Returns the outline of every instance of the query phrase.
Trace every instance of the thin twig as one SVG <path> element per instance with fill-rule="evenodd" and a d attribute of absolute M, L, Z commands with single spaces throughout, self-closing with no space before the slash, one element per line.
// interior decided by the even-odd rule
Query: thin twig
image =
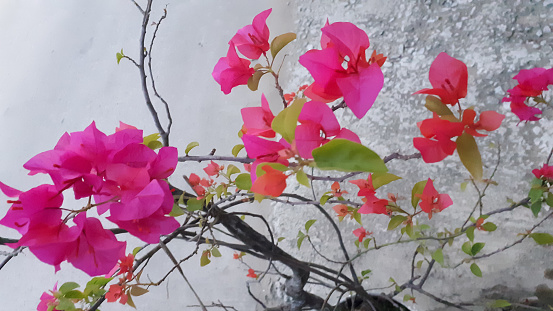
<path fill-rule="evenodd" d="M 252 159 L 245 157 L 222 156 L 206 155 L 208 156 L 191 156 L 185 155 L 187 156 L 182 156 L 178 158 L 178 161 L 181 162 L 194 161 L 192 162 L 212 161 L 210 160 L 219 161 L 225 161 L 242 163 L 246 163 L 246 164 L 255 162 L 254 161 L 254 159 Z"/>
<path fill-rule="evenodd" d="M 164 241 L 160 241 L 159 245 L 166 253 L 170 259 L 177 268 L 179 272 L 193 293 L 198 301 L 203 311 L 207 311 L 207 309 L 200 298 L 195 290 L 184 274 L 179 262 L 176 259 L 167 247 L 163 242 Z"/>
<path fill-rule="evenodd" d="M 0 264 L 0 270 L 14 257 L 18 255 L 18 254 L 22 252 L 22 250 L 26 247 L 18 247 L 9 254 L 7 256 Z"/>
<path fill-rule="evenodd" d="M 156 39 L 157 32 L 162 21 L 166 18 L 167 14 L 167 8 L 165 8 L 164 13 L 158 21 L 154 30 L 150 44 L 148 55 L 148 65 L 152 87 L 154 94 L 163 104 L 165 108 L 168 120 L 167 131 L 166 129 L 167 142 L 166 146 L 169 144 L 169 137 L 173 121 L 170 111 L 169 106 L 165 99 L 158 93 L 156 88 L 154 76 L 152 70 L 151 62 L 152 58 L 152 53 L 155 37 Z"/>
<path fill-rule="evenodd" d="M 147 83 L 147 77 L 145 71 L 145 60 L 146 56 L 145 45 L 145 38 L 149 20 L 153 0 L 148 0 L 146 8 L 144 11 L 144 15 L 142 25 L 142 29 L 139 42 L 140 44 L 139 56 L 140 54 L 139 63 L 139 70 L 141 78 L 142 89 L 145 101 L 148 108 L 154 120 L 157 129 L 163 141 L 164 146 L 168 146 L 168 139 L 167 134 L 163 128 L 159 119 L 157 112 L 152 103 L 149 93 Z"/>
<path fill-rule="evenodd" d="M 131 0 L 135 5 L 140 12 L 144 15 L 145 13 L 141 6 L 134 0 Z"/>

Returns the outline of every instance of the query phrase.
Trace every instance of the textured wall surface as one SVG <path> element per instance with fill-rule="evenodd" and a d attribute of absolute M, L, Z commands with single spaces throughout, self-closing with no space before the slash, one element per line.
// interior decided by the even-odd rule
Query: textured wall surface
<path fill-rule="evenodd" d="M 415 123 L 431 116 L 423 107 L 425 96 L 410 96 L 413 92 L 429 86 L 428 70 L 435 57 L 443 51 L 465 62 L 469 69 L 469 91 L 463 105 L 498 111 L 508 116 L 501 128 L 486 138 L 478 140 L 485 166 L 485 174 L 489 175 L 497 159 L 497 146 L 501 145 L 501 160 L 495 179 L 499 185 L 491 188 L 484 199 L 485 211 L 508 206 L 507 199 L 519 200 L 525 197 L 531 176 L 530 171 L 542 163 L 553 144 L 553 111 L 549 108 L 539 123 L 517 124 L 518 120 L 500 100 L 515 83 L 510 79 L 521 69 L 553 66 L 553 1 L 388 0 L 254 1 L 189 0 L 170 3 L 168 17 L 160 30 L 154 57 L 157 87 L 173 107 L 173 144 L 181 149 L 192 141 L 202 142 L 197 154 L 208 153 L 214 146 L 220 154 L 229 153 L 232 146 L 240 142 L 235 134 L 241 125 L 239 107 L 259 105 L 260 92 L 251 93 L 243 86 L 225 97 L 211 77 L 212 66 L 226 53 L 228 40 L 258 12 L 273 6 L 273 12 L 268 21 L 272 36 L 294 30 L 299 39 L 290 45 L 283 69 L 283 85 L 286 92 L 295 91 L 299 85 L 311 82 L 308 73 L 296 61 L 307 50 L 319 47 L 320 29 L 326 20 L 351 22 L 368 32 L 372 48 L 389 57 L 384 67 L 385 86 L 373 107 L 361 121 L 343 109 L 339 114 L 341 125 L 359 133 L 363 143 L 383 156 L 394 152 L 413 153 L 412 138 L 420 134 Z M 94 119 L 101 130 L 110 133 L 120 120 L 144 129 L 148 134 L 155 131 L 151 118 L 143 104 L 137 72 L 133 65 L 124 61 L 117 65 L 114 54 L 122 48 L 130 56 L 137 55 L 141 17 L 130 1 L 61 1 L 57 2 L 4 0 L 0 5 L 0 69 L 0 136 L 3 142 L 0 169 L 0 180 L 18 189 L 27 189 L 47 180 L 28 176 L 21 165 L 38 152 L 52 148 L 63 132 L 80 131 Z M 473 277 L 465 264 L 455 269 L 436 267 L 424 289 L 453 302 L 480 300 L 486 297 L 503 298 L 532 296 L 536 285 L 544 283 L 553 288 L 553 282 L 543 278 L 543 270 L 551 267 L 551 249 L 527 241 L 508 251 L 481 261 L 484 279 Z M 405 178 L 386 187 L 383 191 L 409 195 L 413 183 L 431 177 L 440 192 L 450 193 L 455 204 L 428 222 L 438 230 L 458 228 L 476 202 L 477 194 L 470 186 L 462 193 L 459 186 L 469 176 L 455 155 L 438 164 L 425 164 L 418 160 L 390 163 L 390 171 Z M 86 280 L 86 276 L 71 269 L 55 273 L 28 253 L 16 257 L 0 274 L 0 300 L 6 309 L 34 310 L 41 293 L 57 282 Z M 184 266 L 204 302 L 221 301 L 240 310 L 255 310 L 255 303 L 245 293 L 245 268 L 230 260 L 213 262 L 208 268 L 200 269 L 196 260 Z M 314 244 L 330 258 L 342 260 L 334 234 L 313 207 L 274 205 L 271 217 L 276 235 L 287 238 L 279 244 L 302 257 L 324 263 L 306 244 L 298 253 L 295 238 L 297 231 L 308 219 L 319 219 L 312 229 Z M 416 244 L 368 253 L 355 263 L 357 268 L 374 270 L 365 284 L 367 288 L 386 287 L 390 276 L 400 282 L 408 279 L 410 260 Z M 196 303 L 185 284 L 176 274 L 153 293 L 136 299 L 138 310 L 176 310 Z M 487 242 L 485 252 L 493 251 L 513 241 L 536 221 L 527 209 L 521 209 L 493 220 L 496 224 L 507 223 L 492 234 L 477 233 L 477 240 Z M 385 231 L 389 219 L 381 215 L 365 215 L 363 224 L 381 242 L 399 238 L 398 234 Z M 253 289 L 272 306 L 282 300 L 281 281 L 253 284 Z M 464 258 L 457 243 L 445 250 L 446 266 L 454 266 Z M 441 310 L 443 305 L 419 295 L 414 310 Z M 261 85 L 275 111 L 281 104 L 267 78 Z M 341 225 L 351 250 L 355 252 L 351 231 L 359 226 L 346 219 Z M 179 175 L 192 173 L 191 166 L 182 166 L 172 181 L 179 186 Z M 153 20 L 158 19 L 166 3 L 158 2 L 153 11 Z M 108 304 L 102 310 L 130 310 L 125 306 Z M 154 280 L 163 275 L 165 269 L 154 269 L 149 276 Z M 318 196 L 330 189 L 328 183 L 314 188 Z M 170 266 L 169 260 L 161 256 L 152 265 Z M 311 191 L 292 185 L 288 188 L 311 195 Z M 0 228 L 0 235 L 14 237 L 13 232 Z M 552 233 L 551 222 L 546 222 L 543 231 Z M 495 291 L 498 284 L 512 289 Z M 313 292 L 326 293 L 319 287 L 312 287 Z M 182 254 L 190 250 L 183 244 Z M 232 251 L 223 255 L 230 259 Z"/>

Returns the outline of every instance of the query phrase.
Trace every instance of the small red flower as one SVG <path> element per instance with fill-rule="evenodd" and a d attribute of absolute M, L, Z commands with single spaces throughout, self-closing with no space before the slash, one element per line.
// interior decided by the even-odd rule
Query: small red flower
<path fill-rule="evenodd" d="M 354 229 L 353 234 L 360 239 L 357 240 L 360 242 L 362 242 L 365 237 L 372 234 L 372 232 L 368 232 L 363 228 L 359 228 L 355 230 Z"/>
<path fill-rule="evenodd" d="M 421 198 L 419 205 L 424 212 L 428 213 L 430 220 L 432 217 L 432 213 L 439 212 L 453 204 L 453 203 L 449 195 L 445 194 L 439 194 L 437 190 L 434 188 L 432 180 L 429 178 L 426 184 L 422 194 L 416 194 L 417 197 Z"/>
<path fill-rule="evenodd" d="M 351 213 L 348 211 L 348 207 L 347 206 L 343 204 L 341 204 L 334 206 L 333 209 L 337 214 L 340 217 L 344 217 Z"/>
<path fill-rule="evenodd" d="M 258 278 L 258 276 L 255 272 L 255 270 L 250 268 L 248 271 L 247 277 L 253 278 L 256 279 Z"/>
<path fill-rule="evenodd" d="M 122 304 L 126 304 L 128 299 L 128 295 L 125 293 L 126 285 L 114 284 L 110 286 L 109 290 L 105 295 L 105 297 L 108 302 L 114 302 L 118 300 Z"/>

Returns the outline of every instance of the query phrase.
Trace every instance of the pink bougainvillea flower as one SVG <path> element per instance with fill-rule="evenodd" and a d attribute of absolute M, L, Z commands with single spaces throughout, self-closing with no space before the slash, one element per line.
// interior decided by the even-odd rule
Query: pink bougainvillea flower
<path fill-rule="evenodd" d="M 423 159 L 427 163 L 439 162 L 449 155 L 453 154 L 457 146 L 455 142 L 451 140 L 454 136 L 459 136 L 463 133 L 464 125 L 460 122 L 453 122 L 440 119 L 436 114 L 433 118 L 424 120 L 418 124 L 420 130 L 424 138 L 417 137 L 412 140 L 415 148 L 420 151 Z"/>
<path fill-rule="evenodd" d="M 221 166 L 216 163 L 212 161 L 208 165 L 208 166 L 204 168 L 204 172 L 209 176 L 218 176 L 220 172 L 220 171 L 224 169 L 224 166 Z"/>
<path fill-rule="evenodd" d="M 370 44 L 366 33 L 351 23 L 338 22 L 329 24 L 322 28 L 322 35 L 321 42 L 322 50 L 311 50 L 300 57 L 300 63 L 309 70 L 315 81 L 312 85 L 305 90 L 304 94 L 315 101 L 330 102 L 343 96 L 347 105 L 358 118 L 362 118 L 371 107 L 383 86 L 384 78 L 378 63 L 367 61 L 365 53 Z"/>
<path fill-rule="evenodd" d="M 450 56 L 446 53 L 442 52 L 436 58 L 431 65 L 429 73 L 429 79 L 433 89 L 423 89 L 416 92 L 413 94 L 429 94 L 438 96 L 444 104 L 455 105 L 459 100 L 467 95 L 468 72 L 466 65 L 461 61 Z"/>
<path fill-rule="evenodd" d="M 282 138 L 279 142 L 264 139 L 253 135 L 245 134 L 241 137 L 244 144 L 244 146 L 249 157 L 255 159 L 251 166 L 251 178 L 254 183 L 256 179 L 256 169 L 259 164 L 264 163 L 280 163 L 286 166 L 289 165 L 288 158 L 292 157 L 294 153 L 290 150 L 291 146 Z"/>
<path fill-rule="evenodd" d="M 536 178 L 541 179 L 552 181 L 553 181 L 553 166 L 547 165 L 549 164 L 544 164 L 542 168 L 532 170 L 532 172 L 535 176 Z"/>
<path fill-rule="evenodd" d="M 57 283 L 53 286 L 53 290 L 49 291 L 50 293 L 45 292 L 41 295 L 39 304 L 37 307 L 37 311 L 60 311 L 55 307 L 59 305 L 58 299 L 54 296 L 58 294 L 57 287 Z"/>
<path fill-rule="evenodd" d="M 522 121 L 537 121 L 540 119 L 535 115 L 542 114 L 541 108 L 531 107 L 526 104 L 528 98 L 536 97 L 541 95 L 543 91 L 547 90 L 549 85 L 553 85 L 553 68 L 549 69 L 541 68 L 534 68 L 527 70 L 521 70 L 513 79 L 517 80 L 519 84 L 508 91 L 510 97 L 504 97 L 502 101 L 505 102 L 511 102 L 511 111 Z"/>
<path fill-rule="evenodd" d="M 126 304 L 128 300 L 128 296 L 126 292 L 126 287 L 128 286 L 117 284 L 111 284 L 109 290 L 105 295 L 105 297 L 108 302 L 113 302 L 118 301 L 118 299 L 121 304 Z"/>
<path fill-rule="evenodd" d="M 344 217 L 350 214 L 350 213 L 348 210 L 348 206 L 344 204 L 338 204 L 333 207 L 333 209 L 337 214 L 337 216 L 342 217 Z"/>
<path fill-rule="evenodd" d="M 341 189 L 339 182 L 335 181 L 331 186 L 331 192 L 334 197 L 342 197 L 342 195 L 347 194 L 348 194 L 348 192 Z"/>
<path fill-rule="evenodd" d="M 295 132 L 295 139 L 297 151 L 302 158 L 309 159 L 313 158 L 312 153 L 313 149 L 317 148 L 335 138 L 344 138 L 355 142 L 360 143 L 359 137 L 354 133 L 349 130 L 341 128 L 339 123 L 331 108 L 324 103 L 315 101 L 310 101 L 305 103 L 298 118 L 300 125 L 297 126 Z"/>
<path fill-rule="evenodd" d="M 125 123 L 124 124 L 121 120 L 120 123 L 119 127 L 116 127 L 115 131 L 117 132 L 127 129 L 132 129 L 137 130 L 137 128 L 131 125 Z"/>
<path fill-rule="evenodd" d="M 258 278 L 258 276 L 255 272 L 255 270 L 250 268 L 248 271 L 247 277 L 253 278 L 256 279 Z"/>
<path fill-rule="evenodd" d="M 388 204 L 388 200 L 382 199 L 378 199 L 376 196 L 376 191 L 373 185 L 372 180 L 372 174 L 369 174 L 368 179 L 353 180 L 349 182 L 356 185 L 360 188 L 357 195 L 363 197 L 362 200 L 365 203 L 359 208 L 358 212 L 361 214 L 367 214 L 371 213 L 378 214 L 388 214 L 387 206 Z"/>
<path fill-rule="evenodd" d="M 464 109 L 462 117 L 462 122 L 465 127 L 464 131 L 469 134 L 476 137 L 483 137 L 488 135 L 477 132 L 477 130 L 484 130 L 490 132 L 498 129 L 505 116 L 494 111 L 485 111 L 481 113 L 477 122 L 474 122 L 476 116 L 476 112 L 472 109 Z"/>
<path fill-rule="evenodd" d="M 246 85 L 250 77 L 254 74 L 255 70 L 249 67 L 251 62 L 249 60 L 240 58 L 236 52 L 234 44 L 230 43 L 229 49 L 226 57 L 222 57 L 215 66 L 212 75 L 216 82 L 221 85 L 221 91 L 225 94 L 229 94 L 234 87 L 240 85 Z"/>
<path fill-rule="evenodd" d="M 271 126 L 274 116 L 270 109 L 269 105 L 266 98 L 264 94 L 262 94 L 261 103 L 261 107 L 249 107 L 241 109 L 241 113 L 244 124 L 243 131 L 244 134 L 248 134 L 256 136 L 260 136 L 264 137 L 271 138 L 275 137 L 275 133 Z"/>
<path fill-rule="evenodd" d="M 254 182 L 251 188 L 252 192 L 268 196 L 277 197 L 282 194 L 286 187 L 286 180 L 288 176 L 282 172 L 273 168 L 268 165 L 263 165 L 262 170 L 266 172 L 264 175 L 258 177 Z"/>
<path fill-rule="evenodd" d="M 235 45 L 242 54 L 251 59 L 258 59 L 262 54 L 270 49 L 269 39 L 270 31 L 266 24 L 266 20 L 272 11 L 272 9 L 268 9 L 255 16 L 251 25 L 247 25 L 239 30 L 230 41 L 228 44 Z"/>
<path fill-rule="evenodd" d="M 433 187 L 433 181 L 429 178 L 426 184 L 422 194 L 417 194 L 415 195 L 421 199 L 419 205 L 424 212 L 428 213 L 429 219 L 431 219 L 433 214 L 441 211 L 453 204 L 453 203 L 449 195 L 445 194 L 439 194 L 437 190 Z"/>
<path fill-rule="evenodd" d="M 362 242 L 365 237 L 372 234 L 372 232 L 368 232 L 363 228 L 358 228 L 353 231 L 353 234 L 357 237 L 359 242 Z"/>
<path fill-rule="evenodd" d="M 370 196 L 366 196 L 361 200 L 365 203 L 359 208 L 358 213 L 363 214 L 389 214 L 389 212 L 387 208 L 388 202 L 388 200 L 384 199 L 379 199 L 374 195 L 368 195 Z"/>

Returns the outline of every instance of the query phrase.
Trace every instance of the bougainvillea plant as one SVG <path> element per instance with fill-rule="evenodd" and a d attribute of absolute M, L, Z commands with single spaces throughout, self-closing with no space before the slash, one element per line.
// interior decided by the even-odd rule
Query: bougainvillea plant
<path fill-rule="evenodd" d="M 438 54 L 429 69 L 430 87 L 413 93 L 427 95 L 425 105 L 431 115 L 426 119 L 416 121 L 422 137 L 413 137 L 413 145 L 420 153 L 409 155 L 394 154 L 382 157 L 362 144 L 357 134 L 341 125 L 335 111 L 348 108 L 358 119 L 369 113 L 383 87 L 385 55 L 370 50 L 368 35 L 352 23 L 327 21 L 321 31 L 320 48 L 307 51 L 298 60 L 312 75 L 312 84 L 298 86 L 297 91 L 285 94 L 279 82 L 280 52 L 297 37 L 289 32 L 272 38 L 266 22 L 272 11 L 268 9 L 255 16 L 251 24 L 242 28 L 229 40 L 226 55 L 215 64 L 212 75 L 223 93 L 228 94 L 236 87 L 246 85 L 254 92 L 265 75 L 272 76 L 283 103 L 283 110 L 273 112 L 264 94 L 259 95 L 261 106 L 242 108 L 243 127 L 237 131 L 242 144 L 235 145 L 229 157 L 188 155 L 198 143 L 192 143 L 180 150 L 167 144 L 171 125 L 163 129 L 157 115 L 153 114 L 159 134 L 147 135 L 133 126 L 121 123 L 112 134 L 105 134 L 92 123 L 82 131 L 64 134 L 53 149 L 38 154 L 23 165 L 30 175 L 47 174 L 52 181 L 22 192 L 0 182 L 0 190 L 8 199 L 0 224 L 17 231 L 21 238 L 3 244 L 19 250 L 26 248 L 41 261 L 58 269 L 64 260 L 93 277 L 81 291 L 75 282 L 57 283 L 40 297 L 38 311 L 75 310 L 96 310 L 105 301 L 136 306 L 132 298 L 148 293 L 148 287 L 160 285 L 172 271 L 181 271 L 180 262 L 197 257 L 202 267 L 221 256 L 220 247 L 234 248 L 233 258 L 245 264 L 244 277 L 259 280 L 268 276 L 276 261 L 286 269 L 286 294 L 291 298 L 277 309 L 365 310 L 407 310 L 407 304 L 416 302 L 415 295 L 422 295 L 449 306 L 466 309 L 468 305 L 443 299 L 425 291 L 423 287 L 436 263 L 445 268 L 444 253 L 460 250 L 467 256 L 460 262 L 478 278 L 484 273 L 477 264 L 478 260 L 507 250 L 510 246 L 484 253 L 485 243 L 475 241 L 475 229 L 492 233 L 499 226 L 489 220 L 495 214 L 510 212 L 520 206 L 528 207 L 538 218 L 544 204 L 553 207 L 553 167 L 547 162 L 532 171 L 535 177 L 527 198 L 508 206 L 486 211 L 473 209 L 463 224 L 451 230 L 432 231 L 433 215 L 456 208 L 450 196 L 442 191 L 439 176 L 429 176 L 420 182 L 389 173 L 388 166 L 392 160 L 422 160 L 427 163 L 439 162 L 456 152 L 481 200 L 494 177 L 485 173 L 477 139 L 499 128 L 506 116 L 494 111 L 480 111 L 479 106 L 463 107 L 462 100 L 467 96 L 468 70 L 463 62 L 445 53 Z M 329 262 L 328 266 L 303 261 L 290 254 L 271 234 L 265 235 L 247 225 L 245 216 L 262 217 L 253 213 L 232 212 L 234 206 L 255 201 L 269 200 L 285 204 L 314 206 L 329 223 L 343 256 L 342 261 L 330 260 L 314 246 L 312 227 L 317 220 L 308 220 L 298 233 L 295 244 L 299 250 L 306 240 L 320 256 Z M 390 281 L 387 294 L 370 292 L 369 270 L 360 270 L 355 261 L 370 251 L 405 243 L 415 244 L 411 273 L 403 282 Z M 518 83 L 503 100 L 511 103 L 511 111 L 523 121 L 539 121 L 540 108 L 549 105 L 543 94 L 553 82 L 553 69 L 535 68 L 521 71 L 515 77 Z M 151 257 L 158 251 L 164 251 L 174 264 L 160 281 L 140 279 Z M 178 189 L 168 182 L 178 163 L 209 161 L 203 169 L 185 176 L 190 189 Z M 177 260 L 166 245 L 175 239 L 183 239 L 197 246 L 189 256 Z M 530 237 L 538 244 L 553 244 L 553 235 L 537 231 L 550 213 L 512 244 Z M 290 184 L 308 188 L 319 182 L 328 182 L 328 191 L 311 199 L 294 192 Z M 308 292 L 305 285 L 313 276 L 336 285 L 328 287 L 325 298 Z M 362 223 L 366 217 L 380 217 L 389 231 L 399 233 L 399 238 L 372 230 Z M 390 184 L 402 178 L 412 184 L 411 194 L 393 194 Z M 125 241 L 126 233 L 151 245 L 129 251 Z M 247 264 L 249 255 L 266 260 L 269 267 L 255 269 Z M 144 53 L 137 62 L 121 52 L 117 54 L 118 61 L 124 58 L 134 61 L 143 75 L 145 67 Z M 340 230 L 344 219 L 353 219 L 362 226 L 354 230 Z M 230 243 L 213 235 L 216 228 L 240 243 Z M 143 35 L 147 29 L 150 10 L 140 10 L 144 14 Z M 496 299 L 493 306 L 508 307 L 512 302 Z M 67 198 L 74 198 L 81 207 L 66 203 Z M 345 246 L 348 241 L 356 247 L 354 253 Z M 206 308 L 200 297 L 196 296 L 201 307 Z M 149 95 L 145 92 L 146 102 L 152 104 Z M 156 32 L 165 15 L 155 25 Z M 388 242 L 377 244 L 377 237 Z M 108 221 L 115 227 L 106 230 Z"/>

